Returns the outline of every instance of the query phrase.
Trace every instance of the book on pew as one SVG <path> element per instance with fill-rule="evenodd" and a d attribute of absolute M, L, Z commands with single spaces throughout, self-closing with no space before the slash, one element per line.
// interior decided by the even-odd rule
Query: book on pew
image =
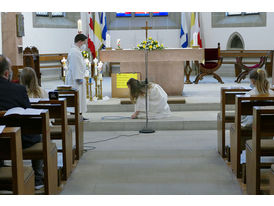
<path fill-rule="evenodd" d="M 0 135 L 2 133 L 5 127 L 5 125 L 0 125 Z"/>
<path fill-rule="evenodd" d="M 13 115 L 13 114 L 24 115 L 40 115 L 43 110 L 44 109 L 37 109 L 27 108 L 25 109 L 21 107 L 16 107 L 8 110 L 7 111 L 4 116 Z"/>
<path fill-rule="evenodd" d="M 41 99 L 42 98 L 29 98 L 30 103 L 38 103 Z"/>

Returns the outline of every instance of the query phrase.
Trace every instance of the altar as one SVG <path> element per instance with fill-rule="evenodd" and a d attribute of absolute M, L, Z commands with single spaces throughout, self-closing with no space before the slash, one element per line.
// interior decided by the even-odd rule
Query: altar
<path fill-rule="evenodd" d="M 148 81 L 157 83 L 166 91 L 169 96 L 181 96 L 184 86 L 184 61 L 204 61 L 204 49 L 200 48 L 189 48 L 183 49 L 177 48 L 179 49 L 174 49 L 154 50 L 148 52 Z M 100 50 L 99 57 L 102 62 L 120 62 L 120 73 L 129 72 L 141 72 L 141 79 L 145 80 L 146 75 L 145 70 L 145 50 L 128 50 Z"/>

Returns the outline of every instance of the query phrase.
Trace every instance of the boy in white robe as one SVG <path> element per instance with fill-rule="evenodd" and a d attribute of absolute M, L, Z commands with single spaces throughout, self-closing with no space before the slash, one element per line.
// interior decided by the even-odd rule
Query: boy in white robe
<path fill-rule="evenodd" d="M 82 51 L 80 50 L 85 50 L 86 42 L 87 37 L 83 34 L 77 34 L 75 37 L 74 41 L 74 45 L 72 47 L 69 52 L 67 62 L 68 60 L 68 72 L 66 76 L 66 79 L 65 84 L 67 85 L 71 85 L 71 86 L 79 91 L 79 107 L 80 113 L 83 113 L 87 111 L 86 98 L 86 83 L 84 78 L 85 76 L 86 65 L 84 59 L 82 55 Z"/>

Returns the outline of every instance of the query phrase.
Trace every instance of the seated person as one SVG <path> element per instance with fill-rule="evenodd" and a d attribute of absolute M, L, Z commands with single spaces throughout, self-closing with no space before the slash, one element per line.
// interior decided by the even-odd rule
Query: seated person
<path fill-rule="evenodd" d="M 8 110 L 15 107 L 29 108 L 31 107 L 27 93 L 26 88 L 22 85 L 10 82 L 12 78 L 12 72 L 9 59 L 2 55 L 0 55 L 0 110 Z M 44 175 L 43 170 L 43 160 L 32 160 L 32 166 L 35 173 L 35 188 L 38 189 L 42 188 L 44 183 L 43 182 Z M 29 147 L 41 141 L 41 135 L 22 135 L 22 148 L 24 149 Z"/>
<path fill-rule="evenodd" d="M 167 117 L 171 115 L 171 112 L 169 106 L 167 102 L 168 97 L 166 93 L 160 86 L 160 85 L 153 83 L 149 83 L 148 86 L 148 106 L 147 104 L 148 116 L 150 118 L 160 118 Z M 132 119 L 141 118 L 145 118 L 146 110 L 145 106 L 146 104 L 146 84 L 144 81 L 140 81 L 133 78 L 132 78 L 128 80 L 127 84 L 130 91 L 130 97 L 131 101 L 135 104 L 135 111 L 132 115 L 131 117 Z"/>
<path fill-rule="evenodd" d="M 249 95 L 255 96 L 260 95 L 272 95 L 274 94 L 272 90 L 270 90 L 270 85 L 266 77 L 266 74 L 264 70 L 260 69 L 255 69 L 250 72 L 250 81 L 252 90 L 251 90 L 246 94 Z M 244 127 L 248 127 L 246 128 L 252 127 L 253 120 L 253 116 L 251 115 L 246 115 L 248 116 L 243 116 L 241 120 L 241 126 Z"/>
<path fill-rule="evenodd" d="M 27 93 L 29 98 L 48 98 L 48 95 L 46 91 L 38 85 L 38 82 L 36 74 L 34 70 L 30 67 L 25 67 L 20 74 L 20 84 L 24 85 L 26 87 Z"/>

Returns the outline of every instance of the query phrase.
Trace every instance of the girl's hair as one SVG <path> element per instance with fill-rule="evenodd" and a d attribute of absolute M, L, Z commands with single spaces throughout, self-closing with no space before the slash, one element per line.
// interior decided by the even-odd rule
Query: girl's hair
<path fill-rule="evenodd" d="M 38 83 L 37 77 L 35 71 L 30 67 L 25 67 L 22 71 L 20 75 L 20 83 L 26 87 L 28 95 L 31 96 L 35 97 L 33 98 L 38 98 L 42 97 L 42 94 L 39 86 Z"/>
<path fill-rule="evenodd" d="M 269 94 L 269 91 L 270 85 L 266 77 L 266 74 L 264 70 L 260 69 L 255 69 L 250 72 L 250 79 L 256 80 L 255 81 L 255 86 L 257 89 L 260 95 L 261 94 Z"/>
<path fill-rule="evenodd" d="M 145 81 L 140 81 L 133 78 L 132 78 L 128 80 L 127 85 L 130 86 L 130 98 L 132 102 L 132 103 L 136 103 L 137 98 L 140 96 L 144 96 L 146 91 L 146 85 Z M 148 89 L 152 88 L 151 87 L 151 83 L 148 84 Z"/>

